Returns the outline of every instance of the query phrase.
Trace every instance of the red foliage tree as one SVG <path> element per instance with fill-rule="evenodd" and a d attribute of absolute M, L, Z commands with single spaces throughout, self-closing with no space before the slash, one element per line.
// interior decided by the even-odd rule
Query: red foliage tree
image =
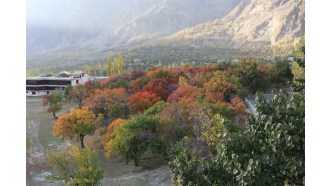
<path fill-rule="evenodd" d="M 84 105 L 90 107 L 93 112 L 96 113 L 103 113 L 106 118 L 109 116 L 109 112 L 110 106 L 118 104 L 126 104 L 128 99 L 128 95 L 126 89 L 122 88 L 117 88 L 113 89 L 105 89 L 103 90 L 97 89 L 91 97 Z"/>
<path fill-rule="evenodd" d="M 201 93 L 201 89 L 195 86 L 185 85 L 183 86 L 181 86 L 170 95 L 167 100 L 169 101 L 167 102 L 176 102 L 180 101 L 183 97 L 190 97 L 194 99 L 197 99 L 198 95 L 202 94 Z"/>
<path fill-rule="evenodd" d="M 171 91 L 171 88 L 169 88 L 174 86 L 172 85 L 178 84 L 178 80 L 173 78 L 164 78 L 160 79 L 155 79 L 149 82 L 144 86 L 143 91 L 146 91 L 151 92 L 162 98 L 164 100 L 166 100 L 170 94 L 173 89 Z"/>
<path fill-rule="evenodd" d="M 135 68 L 130 72 L 129 77 L 130 80 L 134 80 L 141 77 L 145 75 L 145 72 L 140 68 Z"/>
<path fill-rule="evenodd" d="M 229 109 L 233 111 L 236 115 L 240 115 L 245 113 L 246 106 L 245 105 L 241 99 L 237 96 L 235 96 L 229 101 L 231 102 L 223 102 L 222 101 L 221 106 Z"/>
<path fill-rule="evenodd" d="M 142 91 L 143 88 L 145 84 L 147 84 L 150 80 L 147 76 L 143 76 L 143 77 L 138 78 L 134 80 L 130 81 L 130 88 L 133 93 L 139 92 Z"/>
<path fill-rule="evenodd" d="M 142 112 L 146 109 L 153 105 L 157 102 L 161 100 L 161 98 L 155 94 L 151 92 L 145 91 L 141 92 L 140 92 L 133 94 L 129 100 L 129 102 L 132 106 L 134 111 L 137 112 Z"/>

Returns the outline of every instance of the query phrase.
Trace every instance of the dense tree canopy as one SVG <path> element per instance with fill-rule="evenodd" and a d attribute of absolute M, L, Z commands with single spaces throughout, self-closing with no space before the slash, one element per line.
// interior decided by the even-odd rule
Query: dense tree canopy
<path fill-rule="evenodd" d="M 161 98 L 155 94 L 147 91 L 143 91 L 145 92 L 140 92 L 133 94 L 129 100 L 129 102 L 132 106 L 134 111 L 137 112 L 143 112 L 143 111 L 151 106 L 157 102 L 161 100 Z"/>
<path fill-rule="evenodd" d="M 128 108 L 127 103 L 129 97 L 126 89 L 122 88 L 114 88 L 112 89 L 107 89 L 99 90 L 101 89 L 96 89 L 89 99 L 84 105 L 90 107 L 92 111 L 96 114 L 103 114 L 105 118 L 111 117 L 116 118 L 120 118 L 118 117 L 124 118 L 126 117 Z"/>
<path fill-rule="evenodd" d="M 305 81 L 304 74 L 304 56 L 296 56 L 293 64 L 279 61 L 274 64 L 255 60 L 251 57 L 243 58 L 237 63 L 220 63 L 216 65 L 200 67 L 185 65 L 170 68 L 162 67 L 151 67 L 144 71 L 137 68 L 128 73 L 124 73 L 121 68 L 123 58 L 120 53 L 112 63 L 108 57 L 108 78 L 90 81 L 83 85 L 78 85 L 70 90 L 67 99 L 79 104 L 79 109 L 72 108 L 69 113 L 64 113 L 59 117 L 54 126 L 54 135 L 69 138 L 79 136 L 82 148 L 84 145 L 83 138 L 87 135 L 93 135 L 99 123 L 103 123 L 99 136 L 93 138 L 96 147 L 102 143 L 106 157 L 113 157 L 119 155 L 127 162 L 133 161 L 136 166 L 140 165 L 142 156 L 146 153 L 153 156 L 162 157 L 169 162 L 174 183 L 179 185 L 304 185 L 304 133 L 305 129 L 304 90 Z M 266 101 L 261 95 L 257 96 L 257 117 L 250 116 L 243 101 L 246 95 L 265 90 L 275 89 L 273 86 L 287 89 L 290 85 L 295 93 L 293 97 L 281 90 L 272 100 Z M 50 105 L 49 99 L 45 97 L 44 105 Z M 58 105 L 54 104 L 52 111 L 57 112 Z M 95 176 L 96 183 L 99 176 L 99 171 Z M 55 100 L 62 100 L 57 96 Z"/>
<path fill-rule="evenodd" d="M 257 91 L 261 91 L 265 89 L 269 84 L 269 79 L 270 67 L 266 65 L 257 64 L 253 59 L 252 57 L 249 57 L 245 58 L 241 58 L 239 63 L 238 66 L 238 74 L 239 80 L 242 85 L 247 86 L 250 91 L 254 94 Z"/>
<path fill-rule="evenodd" d="M 144 152 L 149 149 L 155 154 L 158 154 L 166 156 L 167 150 L 166 146 L 168 137 L 172 137 L 170 130 L 174 130 L 172 122 L 161 121 L 154 117 L 149 115 L 139 115 L 125 122 L 121 120 L 117 120 L 113 122 L 107 130 L 112 130 L 114 126 L 114 131 L 109 131 L 111 136 L 107 137 L 107 141 L 104 146 L 107 156 L 112 156 L 115 152 L 119 152 L 120 155 L 128 162 L 133 159 L 137 167 L 140 163 L 140 159 Z"/>

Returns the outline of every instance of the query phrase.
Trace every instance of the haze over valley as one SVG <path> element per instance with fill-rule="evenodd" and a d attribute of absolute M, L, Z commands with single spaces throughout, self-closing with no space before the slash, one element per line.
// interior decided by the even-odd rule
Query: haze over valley
<path fill-rule="evenodd" d="M 182 0 L 136 0 L 110 1 L 103 0 L 97 1 L 45 1 L 31 0 L 27 4 L 27 70 L 42 69 L 47 72 L 62 65 L 73 69 L 78 64 L 84 65 L 102 61 L 108 56 L 112 56 L 116 53 L 123 52 L 124 62 L 132 63 L 136 60 L 148 61 L 154 64 L 162 64 L 188 62 L 196 61 L 201 63 L 200 59 L 208 59 L 211 54 L 212 61 L 221 61 L 245 55 L 259 55 L 268 54 L 281 56 L 291 52 L 293 44 L 304 32 L 305 27 L 304 22 L 305 11 L 304 0 Z M 162 56 L 183 56 L 179 58 L 169 58 L 173 61 L 164 60 Z M 205 50 L 205 54 L 198 50 Z"/>

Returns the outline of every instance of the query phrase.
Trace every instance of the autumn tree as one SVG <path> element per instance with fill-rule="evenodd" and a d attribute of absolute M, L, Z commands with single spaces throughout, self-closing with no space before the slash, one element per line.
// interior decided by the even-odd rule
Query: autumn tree
<path fill-rule="evenodd" d="M 115 117 L 113 118 L 121 117 L 125 118 L 128 113 L 127 100 L 128 102 L 128 94 L 125 88 L 115 88 L 113 89 L 96 90 L 91 97 L 84 105 L 90 107 L 92 111 L 96 114 L 103 114 L 106 119 L 110 117 Z"/>
<path fill-rule="evenodd" d="M 107 126 L 107 130 L 106 135 L 104 138 L 102 143 L 104 148 L 106 152 L 105 153 L 106 157 L 110 157 L 114 152 L 116 149 L 112 145 L 113 141 L 112 141 L 116 136 L 115 130 L 120 127 L 124 125 L 125 124 L 125 120 L 119 118 L 113 121 Z"/>
<path fill-rule="evenodd" d="M 55 172 L 47 176 L 47 180 L 64 182 L 65 185 L 84 185 L 88 186 L 97 185 L 103 177 L 104 173 L 99 162 L 98 156 L 97 152 L 90 149 L 88 147 L 84 149 L 80 149 L 75 146 L 66 149 L 60 152 L 48 151 L 47 156 L 47 163 L 53 170 Z"/>
<path fill-rule="evenodd" d="M 144 92 L 140 92 L 133 94 L 129 100 L 129 102 L 132 106 L 133 110 L 136 112 L 142 112 L 146 109 L 153 105 L 157 102 L 161 100 L 161 98 L 155 94 L 147 91 L 142 91 Z"/>
<path fill-rule="evenodd" d="M 237 93 L 238 93 L 239 87 L 239 86 L 238 82 L 236 78 L 232 76 L 228 76 L 220 71 L 216 71 L 218 72 L 215 72 L 212 78 L 207 82 L 204 85 L 206 91 L 205 96 L 206 94 L 206 99 L 212 103 L 223 102 L 229 102 L 233 96 Z"/>
<path fill-rule="evenodd" d="M 172 78 L 164 78 L 160 79 L 158 78 L 153 80 L 152 80 L 145 85 L 143 89 L 143 91 L 147 91 L 155 94 L 160 97 L 164 100 L 167 100 L 168 96 L 177 88 L 178 82 L 176 79 Z"/>
<path fill-rule="evenodd" d="M 129 76 L 130 80 L 134 80 L 141 77 L 145 75 L 145 72 L 140 68 L 134 68 L 129 74 Z"/>
<path fill-rule="evenodd" d="M 151 80 L 158 79 L 174 78 L 170 71 L 168 69 L 160 68 L 152 68 L 148 69 L 146 76 L 147 75 Z"/>
<path fill-rule="evenodd" d="M 171 128 L 171 122 L 166 121 L 166 122 L 160 120 L 152 116 L 142 114 L 130 119 L 123 124 L 115 128 L 109 143 L 106 144 L 105 149 L 108 156 L 112 156 L 116 152 L 120 154 L 127 162 L 134 159 L 135 166 L 139 166 L 141 157 L 148 149 L 154 154 L 158 154 L 166 157 L 167 151 L 167 137 L 172 136 L 168 133 Z M 162 124 L 160 123 L 165 122 Z"/>
<path fill-rule="evenodd" d="M 126 74 L 120 74 L 122 75 L 116 74 L 114 74 L 109 77 L 100 81 L 100 84 L 101 88 L 106 89 L 104 88 L 109 88 L 113 89 L 114 88 L 128 88 L 129 84 L 128 83 L 128 78 Z"/>
<path fill-rule="evenodd" d="M 55 114 L 62 109 L 63 100 L 62 91 L 60 90 L 56 90 L 52 92 L 51 93 L 51 94 L 44 95 L 43 98 L 42 102 L 42 106 L 48 106 L 47 112 L 48 110 L 48 112 L 53 114 L 54 118 L 56 118 L 56 116 Z"/>
<path fill-rule="evenodd" d="M 198 97 L 199 96 L 201 95 L 202 91 L 201 89 L 195 86 L 192 86 L 184 84 L 185 85 L 180 86 L 172 93 L 171 94 L 168 98 L 168 102 L 179 102 L 182 98 L 187 97 L 189 97 L 196 100 Z"/>
<path fill-rule="evenodd" d="M 141 77 L 140 77 L 134 80 L 130 81 L 130 88 L 134 94 L 135 93 L 142 91 L 144 86 L 150 81 L 149 77 L 145 76 Z"/>
<path fill-rule="evenodd" d="M 68 102 L 69 101 L 72 101 L 78 104 L 79 108 L 81 108 L 83 102 L 86 98 L 88 95 L 88 91 L 85 85 L 79 84 L 75 86 L 76 87 L 71 88 L 67 97 Z"/>
<path fill-rule="evenodd" d="M 254 61 L 252 57 L 249 57 L 245 58 L 241 58 L 239 63 L 238 66 L 238 71 L 237 73 L 239 78 L 239 82 L 243 85 L 248 87 L 251 93 L 255 94 L 257 90 L 258 91 L 265 89 L 269 85 L 270 67 L 266 65 L 259 65 L 255 62 Z"/>
<path fill-rule="evenodd" d="M 75 135 L 79 136 L 80 141 L 81 143 L 81 147 L 84 148 L 84 144 L 83 140 L 86 135 L 93 135 L 95 131 L 98 124 L 102 121 L 103 117 L 104 116 L 100 115 L 96 116 L 88 107 L 83 107 L 80 109 L 71 108 L 69 113 L 65 113 L 61 115 L 55 123 L 54 125 L 53 132 L 54 136 L 58 137 L 62 136 L 62 138 L 71 138 L 75 136 Z"/>

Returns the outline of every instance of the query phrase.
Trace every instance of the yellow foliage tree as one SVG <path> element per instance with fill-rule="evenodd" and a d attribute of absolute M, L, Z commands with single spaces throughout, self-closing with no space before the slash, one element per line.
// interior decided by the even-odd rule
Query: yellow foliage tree
<path fill-rule="evenodd" d="M 58 137 L 62 136 L 64 138 L 70 138 L 76 135 L 79 135 L 79 138 L 81 143 L 81 147 L 84 148 L 84 144 L 83 140 L 86 135 L 93 135 L 96 129 L 96 126 L 102 121 L 103 117 L 104 116 L 100 115 L 96 116 L 88 107 L 81 107 L 83 108 L 79 109 L 72 108 L 69 113 L 62 114 L 58 119 L 55 124 L 53 130 L 53 132 L 54 136 Z"/>

